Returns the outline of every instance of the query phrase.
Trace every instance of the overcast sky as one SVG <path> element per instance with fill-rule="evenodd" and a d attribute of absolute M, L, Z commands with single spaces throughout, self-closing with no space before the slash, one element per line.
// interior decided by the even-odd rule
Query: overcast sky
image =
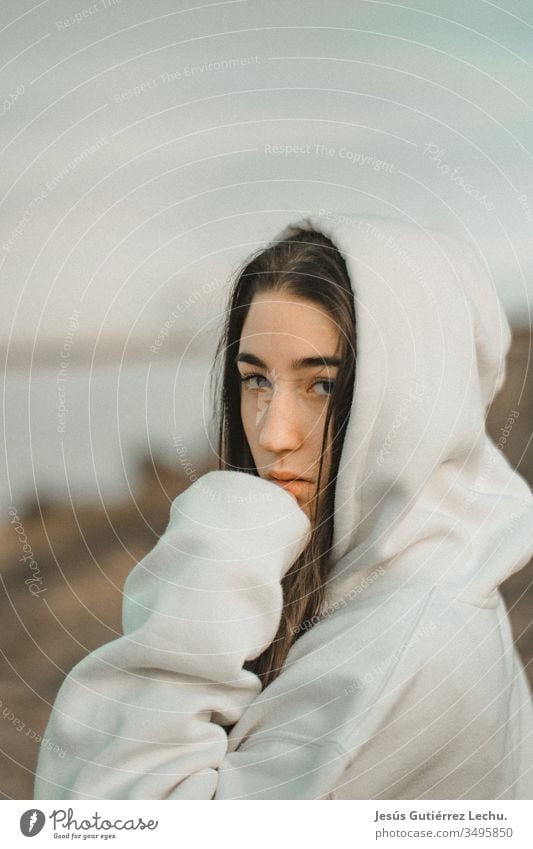
<path fill-rule="evenodd" d="M 0 273 L 4 308 L 0 314 L 0 340 L 61 343 L 77 315 L 77 339 L 154 337 L 174 309 L 190 324 L 208 320 L 222 306 L 226 279 L 237 262 L 294 216 L 324 209 L 336 214 L 386 214 L 447 230 L 472 241 L 491 267 L 508 314 L 515 323 L 528 324 L 533 290 L 533 5 L 528 1 L 412 2 L 245 0 L 211 3 L 130 0 L 87 2 L 10 0 L 0 5 L 1 73 L 0 139 L 1 163 Z"/>

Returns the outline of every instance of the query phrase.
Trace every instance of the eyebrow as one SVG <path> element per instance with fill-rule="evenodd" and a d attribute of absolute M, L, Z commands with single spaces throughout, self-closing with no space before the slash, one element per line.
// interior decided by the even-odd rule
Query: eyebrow
<path fill-rule="evenodd" d="M 325 356 L 321 357 L 305 357 L 296 359 L 291 362 L 291 369 L 296 370 L 314 367 L 320 367 L 325 365 L 334 366 L 339 366 L 341 363 L 341 359 L 334 356 Z M 235 359 L 235 364 L 242 362 L 257 366 L 266 370 L 267 366 L 265 362 L 255 355 L 247 352 L 240 352 Z"/>

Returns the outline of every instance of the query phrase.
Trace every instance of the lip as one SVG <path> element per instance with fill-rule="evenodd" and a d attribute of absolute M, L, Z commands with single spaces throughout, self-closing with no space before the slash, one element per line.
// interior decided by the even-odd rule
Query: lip
<path fill-rule="evenodd" d="M 297 497 L 305 494 L 310 485 L 310 481 L 302 479 L 284 480 L 279 480 L 275 478 L 270 478 L 271 481 L 280 487 Z"/>
<path fill-rule="evenodd" d="M 296 497 L 300 496 L 306 493 L 311 483 L 308 479 L 298 477 L 295 473 L 288 471 L 282 472 L 274 472 L 268 474 L 268 479 Z"/>
<path fill-rule="evenodd" d="M 291 471 L 280 471 L 278 472 L 271 472 L 266 476 L 270 479 L 276 482 L 297 481 L 301 481 L 310 482 L 309 479 L 302 477 Z"/>

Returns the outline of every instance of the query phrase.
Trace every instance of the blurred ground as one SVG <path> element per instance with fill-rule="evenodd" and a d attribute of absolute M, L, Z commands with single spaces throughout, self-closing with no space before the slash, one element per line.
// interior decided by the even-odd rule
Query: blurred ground
<path fill-rule="evenodd" d="M 496 443 L 505 437 L 501 430 L 506 430 L 506 423 L 514 413 L 519 413 L 514 419 L 511 431 L 503 445 L 504 452 L 513 466 L 532 487 L 533 483 L 533 386 L 531 361 L 532 357 L 532 338 L 530 329 L 514 330 L 512 346 L 507 359 L 508 375 L 505 385 L 490 409 L 486 427 Z M 533 690 L 533 559 L 526 567 L 506 581 L 501 587 L 502 594 L 509 610 L 514 638 L 528 674 L 530 685 Z"/>
<path fill-rule="evenodd" d="M 147 460 L 142 490 L 125 506 L 106 510 L 43 503 L 19 516 L 42 577 L 41 594 L 33 597 L 24 581 L 31 572 L 20 562 L 21 548 L 17 536 L 9 526 L 0 536 L 0 561 L 3 611 L 0 623 L 0 794 L 3 798 L 26 799 L 32 796 L 33 776 L 39 745 L 57 689 L 66 674 L 86 653 L 119 635 L 122 586 L 129 571 L 153 546 L 167 524 L 171 500 L 189 484 L 179 472 Z M 508 380 L 489 413 L 488 429 L 496 443 L 512 410 L 520 411 L 505 445 L 505 454 L 530 484 L 533 480 L 533 454 L 531 440 L 533 417 L 533 388 L 531 378 L 526 395 L 531 339 L 527 331 L 516 332 L 508 362 Z M 533 687 L 533 562 L 502 586 L 517 645 Z"/>
<path fill-rule="evenodd" d="M 64 676 L 86 653 L 119 636 L 122 588 L 126 577 L 136 563 L 152 548 L 168 522 L 171 500 L 190 483 L 174 471 L 149 462 L 146 466 L 145 482 L 141 492 L 136 494 L 136 502 L 112 509 L 71 507 L 67 505 L 41 504 L 41 513 L 36 509 L 21 516 L 21 521 L 40 571 L 46 591 L 33 597 L 23 582 L 30 573 L 20 562 L 21 546 L 12 528 L 7 528 L 0 539 L 0 559 L 2 578 L 2 615 L 0 623 L 0 700 L 0 792 L 2 798 L 32 798 L 33 777 L 39 745 L 55 695 Z"/>

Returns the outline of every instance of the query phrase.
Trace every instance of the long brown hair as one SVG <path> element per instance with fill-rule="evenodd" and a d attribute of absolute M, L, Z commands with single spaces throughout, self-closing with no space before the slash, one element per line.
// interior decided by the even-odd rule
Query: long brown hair
<path fill-rule="evenodd" d="M 323 495 L 312 519 L 312 533 L 306 548 L 292 565 L 282 581 L 283 609 L 279 627 L 273 642 L 258 656 L 244 665 L 257 674 L 265 687 L 280 673 L 291 645 L 315 621 L 324 600 L 333 534 L 334 496 L 335 484 L 344 436 L 351 408 L 356 356 L 356 329 L 352 287 L 344 259 L 332 241 L 307 223 L 310 229 L 295 226 L 286 230 L 283 237 L 251 256 L 239 270 L 228 299 L 225 326 L 216 350 L 215 364 L 222 361 L 221 374 L 217 375 L 218 397 L 216 402 L 218 438 L 218 463 L 220 469 L 241 471 L 258 475 L 244 431 L 240 413 L 241 384 L 235 360 L 245 319 L 254 296 L 261 292 L 284 292 L 320 305 L 336 323 L 340 337 L 341 366 L 328 402 L 316 490 Z M 321 484 L 328 434 L 331 441 L 331 463 L 328 478 L 323 489 Z"/>

